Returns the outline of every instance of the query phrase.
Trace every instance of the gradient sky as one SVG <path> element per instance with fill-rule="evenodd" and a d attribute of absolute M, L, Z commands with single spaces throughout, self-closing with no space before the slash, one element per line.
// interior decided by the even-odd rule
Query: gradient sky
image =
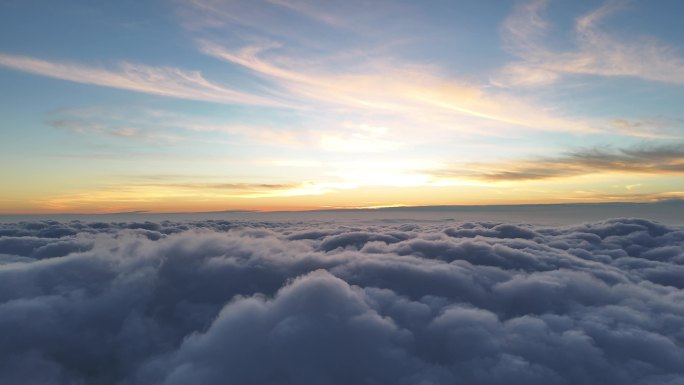
<path fill-rule="evenodd" d="M 422 205 L 547 203 L 610 201 L 648 201 L 684 197 L 684 36 L 681 25 L 684 3 L 679 0 L 637 1 L 316 1 L 312 0 L 228 1 L 211 0 L 89 1 L 0 0 L 0 213 L 159 211 L 163 212 L 247 209 L 265 210 Z"/>

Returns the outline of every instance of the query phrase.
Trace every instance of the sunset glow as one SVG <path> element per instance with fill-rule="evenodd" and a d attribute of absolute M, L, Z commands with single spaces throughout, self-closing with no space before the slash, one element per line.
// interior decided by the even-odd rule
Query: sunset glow
<path fill-rule="evenodd" d="M 6 1 L 0 4 L 1 172 L 0 213 L 105 213 L 135 211 L 164 212 L 244 210 L 262 211 L 407 206 L 649 201 L 684 198 L 684 120 L 681 105 L 684 95 L 684 54 L 679 17 L 684 8 L 678 1 L 649 2 L 609 1 L 568 2 L 539 0 L 503 2 L 453 1 L 322 2 L 301 0 L 251 1 L 187 0 L 103 3 Z"/>

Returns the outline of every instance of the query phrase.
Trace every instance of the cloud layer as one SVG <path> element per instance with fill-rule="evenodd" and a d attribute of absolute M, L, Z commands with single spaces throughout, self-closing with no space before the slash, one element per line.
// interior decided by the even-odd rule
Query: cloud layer
<path fill-rule="evenodd" d="M 348 225 L 321 222 L 271 223 L 214 221 L 142 223 L 26 222 L 0 225 L 0 328 L 12 332 L 0 334 L 0 383 L 38 384 L 457 384 L 677 384 L 684 375 L 684 282 L 684 230 L 638 219 L 618 219 L 558 229 L 521 224 L 432 222 L 420 224 L 386 223 Z"/>

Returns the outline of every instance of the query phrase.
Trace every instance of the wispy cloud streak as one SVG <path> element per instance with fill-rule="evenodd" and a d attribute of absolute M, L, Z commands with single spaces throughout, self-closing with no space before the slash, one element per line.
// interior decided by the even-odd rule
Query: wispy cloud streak
<path fill-rule="evenodd" d="M 24 72 L 80 83 L 128 90 L 144 93 L 184 99 L 233 104 L 245 104 L 269 106 L 283 105 L 272 98 L 221 86 L 204 78 L 200 71 L 188 71 L 172 67 L 156 67 L 125 62 L 120 64 L 117 69 L 113 70 L 94 67 L 71 63 L 49 61 L 31 57 L 6 54 L 0 54 L 0 66 Z"/>
<path fill-rule="evenodd" d="M 254 45 L 233 49 L 204 40 L 198 44 L 202 52 L 230 63 L 239 65 L 273 82 L 289 94 L 328 105 L 354 109 L 358 112 L 389 113 L 398 114 L 412 122 L 439 126 L 439 120 L 447 121 L 450 130 L 487 134 L 485 130 L 477 131 L 478 123 L 470 124 L 463 118 L 481 121 L 490 122 L 545 131 L 593 132 L 598 129 L 587 122 L 557 116 L 547 113 L 545 109 L 531 102 L 502 93 L 490 93 L 476 85 L 439 75 L 440 69 L 434 67 L 402 64 L 388 60 L 376 60 L 369 62 L 365 73 L 331 73 L 321 68 L 305 64 L 292 56 L 279 56 L 272 51 L 280 45 L 274 43 Z"/>
<path fill-rule="evenodd" d="M 684 59 L 677 50 L 653 38 L 644 36 L 636 39 L 627 39 L 606 31 L 602 24 L 605 19 L 622 9 L 625 3 L 621 1 L 608 1 L 601 7 L 576 19 L 573 30 L 575 46 L 573 50 L 554 50 L 547 40 L 549 24 L 544 18 L 543 13 L 549 2 L 545 0 L 534 0 L 518 6 L 515 11 L 505 22 L 502 29 L 506 46 L 509 51 L 522 59 L 505 67 L 500 75 L 494 78 L 494 84 L 506 86 L 524 86 L 545 85 L 557 80 L 562 74 L 576 74 L 635 77 L 647 80 L 679 84 L 684 84 Z"/>

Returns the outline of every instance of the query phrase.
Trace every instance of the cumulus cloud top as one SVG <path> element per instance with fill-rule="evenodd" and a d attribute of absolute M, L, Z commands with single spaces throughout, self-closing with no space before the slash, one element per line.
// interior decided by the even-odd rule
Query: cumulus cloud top
<path fill-rule="evenodd" d="M 345 224 L 305 221 L 285 223 L 210 221 L 178 222 L 25 222 L 0 224 L 0 327 L 9 333 L 0 333 L 0 383 L 47 384 L 491 384 L 681 384 L 684 376 L 684 229 L 639 219 L 618 219 L 580 225 L 555 227 L 489 222 L 456 223 L 452 222 Z"/>

